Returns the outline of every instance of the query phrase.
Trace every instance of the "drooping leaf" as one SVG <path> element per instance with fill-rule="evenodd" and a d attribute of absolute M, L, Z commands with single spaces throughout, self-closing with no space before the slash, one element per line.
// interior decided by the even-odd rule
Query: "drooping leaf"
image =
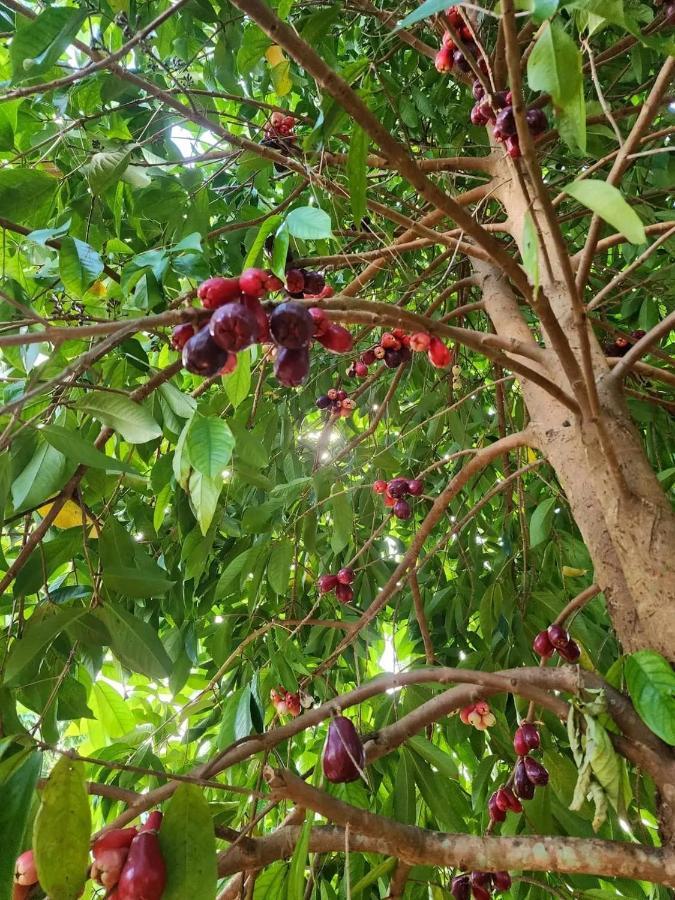
<path fill-rule="evenodd" d="M 131 615 L 120 605 L 108 601 L 105 605 L 97 609 L 96 613 L 107 627 L 111 640 L 111 649 L 124 665 L 132 671 L 144 674 L 150 678 L 161 680 L 167 678 L 171 671 L 171 661 L 154 629 L 147 623 Z"/>
<path fill-rule="evenodd" d="M 10 53 L 13 77 L 15 81 L 35 78 L 50 68 L 73 41 L 86 17 L 88 11 L 71 7 L 49 6 L 32 21 L 19 17 L 15 34 L 10 46 Z"/>
<path fill-rule="evenodd" d="M 249 351 L 243 351 L 237 354 L 237 363 L 234 372 L 224 377 L 223 383 L 227 396 L 235 409 L 245 400 L 249 393 L 251 382 L 251 357 Z"/>
<path fill-rule="evenodd" d="M 267 238 L 278 229 L 283 220 L 282 215 L 278 214 L 269 217 L 260 227 L 255 239 L 245 259 L 242 269 L 258 266 L 260 262 Z"/>
<path fill-rule="evenodd" d="M 294 551 L 293 543 L 289 540 L 282 540 L 274 545 L 270 553 L 267 571 L 268 580 L 270 585 L 275 592 L 280 595 L 285 594 L 288 588 Z"/>
<path fill-rule="evenodd" d="M 648 650 L 641 650 L 626 657 L 624 663 L 625 675 L 629 693 L 639 715 L 652 731 L 668 744 L 675 745 L 675 674 L 666 660 L 656 652 Z"/>
<path fill-rule="evenodd" d="M 554 509 L 557 502 L 555 498 L 548 498 L 540 503 L 532 514 L 530 522 L 530 546 L 536 546 L 548 538 L 550 533 L 553 521 Z"/>
<path fill-rule="evenodd" d="M 26 847 L 25 835 L 31 804 L 42 764 L 42 755 L 34 750 L 27 756 L 19 767 L 5 780 L 0 783 L 0 832 L 3 836 L 0 846 L 0 900 L 10 900 L 12 893 L 12 884 L 17 856 Z"/>
<path fill-rule="evenodd" d="M 104 266 L 101 256 L 89 245 L 78 239 L 70 237 L 66 237 L 61 240 L 60 259 L 60 271 L 61 279 L 66 290 L 79 299 L 87 289 L 98 277 L 103 272 Z"/>
<path fill-rule="evenodd" d="M 196 413 L 192 419 L 188 432 L 187 441 L 188 452 L 192 465 L 203 475 L 212 480 L 219 478 L 222 480 L 222 474 L 231 458 L 235 443 L 234 437 L 228 425 L 221 419 L 210 416 L 206 417 Z"/>
<path fill-rule="evenodd" d="M 94 468 L 112 472 L 121 472 L 133 474 L 138 474 L 137 469 L 127 463 L 108 456 L 97 449 L 79 436 L 76 431 L 56 425 L 46 425 L 40 432 L 42 437 L 53 447 L 66 457 L 79 464 Z"/>
<path fill-rule="evenodd" d="M 131 149 L 116 151 L 107 151 L 94 154 L 90 161 L 84 168 L 84 172 L 87 178 L 91 191 L 97 195 L 101 193 L 120 179 L 127 169 L 131 156 Z"/>
<path fill-rule="evenodd" d="M 141 444 L 159 437 L 162 433 L 160 427 L 145 407 L 121 395 L 106 395 L 104 399 L 100 395 L 90 394 L 77 402 L 77 408 L 117 431 L 128 443 Z"/>
<path fill-rule="evenodd" d="M 306 206 L 293 209 L 286 217 L 286 226 L 291 236 L 306 240 L 316 240 L 329 239 L 332 235 L 330 215 L 318 207 Z"/>
<path fill-rule="evenodd" d="M 164 900 L 184 900 L 188 895 L 209 900 L 215 900 L 217 887 L 216 848 L 212 812 L 200 786 L 184 783 L 179 785 L 166 807 L 159 837 L 162 854 L 167 866 L 167 877 L 166 886 L 162 896 Z"/>
<path fill-rule="evenodd" d="M 641 244 L 646 242 L 646 236 L 643 224 L 635 211 L 626 201 L 619 190 L 606 182 L 595 179 L 584 179 L 572 182 L 565 186 L 564 191 L 594 212 L 611 225 L 631 242 L 635 244 Z"/>
<path fill-rule="evenodd" d="M 11 646 L 7 658 L 4 681 L 8 685 L 20 684 L 23 670 L 69 625 L 85 614 L 86 608 L 64 609 L 46 616 L 39 621 L 29 620 L 20 638 L 16 639 Z"/>
<path fill-rule="evenodd" d="M 222 473 L 218 474 L 215 478 L 211 478 L 194 469 L 189 478 L 189 493 L 202 534 L 206 534 L 210 526 L 216 511 L 218 501 L 224 485 Z"/>
<path fill-rule="evenodd" d="M 305 891 L 305 869 L 307 865 L 309 845 L 312 828 L 311 817 L 305 819 L 291 859 L 287 885 L 287 900 L 303 900 Z"/>
<path fill-rule="evenodd" d="M 355 123 L 352 128 L 352 132 L 347 164 L 347 171 L 352 209 L 355 225 L 358 229 L 366 211 L 367 170 L 368 137 L 362 128 Z"/>

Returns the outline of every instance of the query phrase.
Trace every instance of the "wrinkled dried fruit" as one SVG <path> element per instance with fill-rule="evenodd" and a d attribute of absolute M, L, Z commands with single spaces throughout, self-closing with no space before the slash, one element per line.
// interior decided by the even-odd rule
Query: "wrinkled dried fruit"
<path fill-rule="evenodd" d="M 182 352 L 182 363 L 185 369 L 194 374 L 205 376 L 215 375 L 228 360 L 228 351 L 219 347 L 213 339 L 207 325 L 190 338 L 184 346 Z"/>
<path fill-rule="evenodd" d="M 197 295 L 206 309 L 215 309 L 226 303 L 236 301 L 240 299 L 241 291 L 240 283 L 238 278 L 214 277 L 202 283 L 198 288 Z"/>
<path fill-rule="evenodd" d="M 274 372 L 280 383 L 288 387 L 295 387 L 301 385 L 309 375 L 310 364 L 308 348 L 292 349 L 280 347 L 274 362 Z"/>
<path fill-rule="evenodd" d="M 243 303 L 236 302 L 223 305 L 214 312 L 209 322 L 209 330 L 213 339 L 219 347 L 225 350 L 237 352 L 246 348 L 258 340 L 259 331 L 255 316 Z"/>
<path fill-rule="evenodd" d="M 160 900 L 165 887 L 166 877 L 166 870 L 157 835 L 153 832 L 142 832 L 135 837 L 130 847 L 125 865 L 117 886 L 118 900 Z"/>
<path fill-rule="evenodd" d="M 278 345 L 288 349 L 297 350 L 308 347 L 312 339 L 315 329 L 315 322 L 308 309 L 301 304 L 293 301 L 288 301 L 278 305 L 271 314 L 269 321 L 271 334 Z"/>
<path fill-rule="evenodd" d="M 363 746 L 354 726 L 350 720 L 342 716 L 337 716 L 331 720 L 323 752 L 323 770 L 327 779 L 334 783 L 344 783 L 358 780 L 365 764 L 365 755 Z"/>

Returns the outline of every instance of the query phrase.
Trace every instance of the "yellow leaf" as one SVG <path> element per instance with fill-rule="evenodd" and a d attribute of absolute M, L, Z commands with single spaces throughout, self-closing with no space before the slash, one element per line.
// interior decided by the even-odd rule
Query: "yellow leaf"
<path fill-rule="evenodd" d="M 527 448 L 527 459 L 528 463 L 531 463 L 537 460 L 537 455 L 535 451 L 531 448 Z"/>
<path fill-rule="evenodd" d="M 52 524 L 57 528 L 66 529 L 82 526 L 84 516 L 88 526 L 94 526 L 96 536 L 99 532 L 97 526 L 93 519 L 88 515 L 72 500 L 67 500 L 63 507 L 57 514 Z M 48 503 L 38 509 L 39 514 L 44 517 L 51 509 L 54 503 Z"/>
<path fill-rule="evenodd" d="M 272 45 L 267 50 L 265 54 L 267 60 L 272 67 L 278 65 L 284 61 L 284 54 L 282 48 L 277 45 Z"/>
<path fill-rule="evenodd" d="M 562 573 L 563 577 L 580 577 L 588 573 L 586 569 L 576 568 L 564 565 L 562 568 Z"/>
<path fill-rule="evenodd" d="M 99 280 L 95 280 L 88 290 L 92 294 L 97 297 L 102 297 L 106 296 L 107 292 L 107 288 L 105 284 Z"/>

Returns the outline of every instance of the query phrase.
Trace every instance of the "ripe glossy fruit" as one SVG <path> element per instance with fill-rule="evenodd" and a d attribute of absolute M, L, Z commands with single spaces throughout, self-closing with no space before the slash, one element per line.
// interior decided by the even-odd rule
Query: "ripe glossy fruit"
<path fill-rule="evenodd" d="M 550 643 L 556 650 L 564 649 L 571 638 L 568 633 L 561 625 L 553 624 L 548 627 L 547 632 Z"/>
<path fill-rule="evenodd" d="M 373 491 L 378 494 L 384 494 L 387 490 L 387 482 L 383 480 L 378 480 L 373 483 Z"/>
<path fill-rule="evenodd" d="M 321 395 L 316 399 L 315 403 L 318 408 L 323 410 L 329 407 L 331 403 L 330 398 L 326 395 Z"/>
<path fill-rule="evenodd" d="M 314 336 L 325 333 L 325 331 L 329 328 L 331 323 L 326 313 L 322 308 L 312 307 L 309 312 L 314 322 Z"/>
<path fill-rule="evenodd" d="M 366 377 L 368 373 L 368 367 L 363 361 L 358 361 L 354 366 L 354 372 L 356 376 L 361 377 Z"/>
<path fill-rule="evenodd" d="M 376 361 L 376 357 L 375 353 L 373 349 L 365 350 L 361 357 L 361 362 L 367 366 L 371 365 Z"/>
<path fill-rule="evenodd" d="M 506 816 L 506 809 L 503 809 L 499 802 L 498 792 L 494 792 L 490 797 L 488 801 L 488 811 L 490 818 L 493 822 L 501 822 L 505 820 Z"/>
<path fill-rule="evenodd" d="M 268 292 L 278 292 L 285 286 L 282 280 L 272 273 L 267 273 L 267 279 L 265 285 Z"/>
<path fill-rule="evenodd" d="M 470 879 L 472 887 L 481 887 L 490 889 L 492 885 L 492 873 L 483 871 L 473 871 L 470 875 Z"/>
<path fill-rule="evenodd" d="M 454 65 L 453 50 L 451 50 L 450 46 L 444 45 L 437 51 L 435 58 L 435 68 L 440 73 L 447 73 L 451 71 Z"/>
<path fill-rule="evenodd" d="M 228 359 L 228 351 L 221 348 L 213 339 L 207 325 L 201 329 L 191 338 L 185 344 L 182 351 L 182 364 L 186 370 L 194 374 L 205 376 L 216 375 Z"/>
<path fill-rule="evenodd" d="M 397 502 L 394 498 L 390 497 L 387 492 L 384 496 L 384 503 L 386 507 L 393 507 L 395 506 Z"/>
<path fill-rule="evenodd" d="M 317 336 L 317 340 L 329 351 L 338 354 L 345 353 L 352 349 L 353 343 L 353 338 L 349 331 L 341 326 L 336 324 L 331 324 L 324 334 Z"/>
<path fill-rule="evenodd" d="M 462 41 L 467 42 L 474 42 L 474 35 L 471 29 L 466 25 L 461 25 L 459 29 L 459 35 Z"/>
<path fill-rule="evenodd" d="M 498 803 L 502 809 L 518 813 L 522 812 L 522 806 L 517 798 L 511 789 L 511 788 L 505 786 L 498 790 Z"/>
<path fill-rule="evenodd" d="M 524 763 L 523 758 L 519 758 L 514 770 L 514 778 L 513 785 L 516 796 L 522 800 L 530 800 L 534 795 L 535 787 L 529 778 Z"/>
<path fill-rule="evenodd" d="M 323 771 L 327 779 L 334 783 L 344 783 L 358 780 L 365 764 L 365 755 L 362 743 L 352 722 L 345 717 L 337 716 L 331 720 L 323 752 Z"/>
<path fill-rule="evenodd" d="M 531 133 L 536 136 L 546 131 L 548 127 L 548 120 L 543 110 L 536 108 L 531 108 L 526 111 L 526 120 Z"/>
<path fill-rule="evenodd" d="M 490 900 L 491 895 L 489 889 L 479 886 L 472 886 L 472 894 L 473 900 Z"/>
<path fill-rule="evenodd" d="M 522 723 L 516 731 L 514 735 L 514 747 L 518 756 L 526 756 L 531 750 L 539 749 L 541 741 L 539 733 L 536 727 L 530 723 Z"/>
<path fill-rule="evenodd" d="M 228 352 L 227 359 L 225 363 L 219 371 L 218 374 L 225 376 L 232 373 L 236 369 L 237 363 L 237 357 L 236 353 Z"/>
<path fill-rule="evenodd" d="M 162 856 L 157 834 L 153 832 L 142 832 L 133 839 L 128 854 L 117 888 L 118 900 L 160 900 L 165 887 L 166 877 L 165 863 Z"/>
<path fill-rule="evenodd" d="M 405 497 L 409 492 L 409 488 L 407 479 L 401 478 L 396 478 L 388 482 L 387 490 L 390 496 L 399 499 Z"/>
<path fill-rule="evenodd" d="M 454 27 L 459 27 L 463 24 L 463 20 L 459 9 L 455 6 L 447 9 L 445 14 L 450 24 Z"/>
<path fill-rule="evenodd" d="M 209 322 L 209 331 L 216 344 L 224 350 L 237 352 L 249 346 L 258 340 L 259 331 L 255 316 L 247 308 L 242 302 L 232 302 L 219 307 L 213 314 Z"/>
<path fill-rule="evenodd" d="M 501 892 L 509 890 L 512 884 L 512 880 L 510 874 L 505 871 L 497 871 L 492 873 L 492 876 L 494 887 L 498 892 Z"/>
<path fill-rule="evenodd" d="M 280 383 L 288 387 L 296 387 L 304 383 L 308 376 L 310 367 L 309 353 L 306 347 L 298 349 L 290 349 L 282 347 L 278 350 L 274 365 L 274 372 Z"/>
<path fill-rule="evenodd" d="M 487 125 L 490 120 L 487 114 L 485 105 L 481 102 L 475 104 L 470 113 L 470 119 L 472 124 L 479 127 Z"/>
<path fill-rule="evenodd" d="M 453 64 L 458 70 L 465 73 L 470 71 L 470 66 L 463 52 L 457 49 L 452 53 Z M 467 43 L 467 51 L 470 52 L 471 48 Z"/>
<path fill-rule="evenodd" d="M 338 579 L 337 575 L 325 574 L 319 577 L 317 581 L 317 585 L 320 593 L 326 593 L 334 590 L 338 583 Z"/>
<path fill-rule="evenodd" d="M 345 400 L 348 396 L 347 392 L 341 389 L 337 391 L 337 399 L 341 401 Z"/>
<path fill-rule="evenodd" d="M 402 364 L 403 358 L 401 351 L 394 349 L 385 349 L 384 356 L 384 364 L 389 368 L 396 368 Z"/>
<path fill-rule="evenodd" d="M 344 567 L 340 569 L 337 575 L 337 579 L 339 583 L 347 585 L 351 584 L 354 580 L 355 575 L 354 570 L 350 567 Z"/>
<path fill-rule="evenodd" d="M 425 352 L 429 349 L 430 337 L 427 333 L 422 332 L 418 332 L 411 335 L 409 345 L 411 350 L 418 352 Z"/>
<path fill-rule="evenodd" d="M 33 850 L 27 850 L 18 857 L 15 864 L 14 879 L 15 884 L 29 886 L 38 883 L 38 876 L 34 858 Z"/>
<path fill-rule="evenodd" d="M 442 368 L 446 367 L 452 363 L 453 354 L 447 346 L 437 336 L 431 336 L 428 351 L 428 358 L 432 365 L 437 368 Z"/>
<path fill-rule="evenodd" d="M 271 334 L 277 344 L 282 347 L 293 350 L 297 350 L 308 347 L 314 334 L 315 327 L 314 320 L 308 309 L 301 304 L 293 301 L 287 301 L 276 306 L 269 318 Z"/>
<path fill-rule="evenodd" d="M 304 292 L 305 278 L 302 270 L 298 269 L 288 269 L 285 274 L 286 278 L 286 287 L 289 292 L 293 294 Z"/>
<path fill-rule="evenodd" d="M 564 647 L 558 649 L 559 655 L 569 663 L 575 663 L 580 657 L 580 649 L 578 645 L 574 640 L 570 639 Z"/>
<path fill-rule="evenodd" d="M 264 270 L 257 268 L 248 268 L 239 276 L 239 284 L 241 291 L 251 297 L 259 299 L 267 294 L 267 289 L 268 273 Z"/>
<path fill-rule="evenodd" d="M 408 481 L 407 485 L 408 487 L 408 493 L 413 496 L 419 496 L 423 493 L 424 487 L 424 482 L 420 479 L 413 479 Z"/>
<path fill-rule="evenodd" d="M 203 282 L 198 288 L 197 295 L 202 302 L 205 308 L 213 310 L 226 303 L 239 300 L 241 295 L 240 279 L 236 278 L 214 277 Z"/>
<path fill-rule="evenodd" d="M 472 85 L 472 94 L 475 100 L 479 101 L 485 96 L 485 92 L 481 82 L 476 79 Z"/>
<path fill-rule="evenodd" d="M 257 342 L 268 342 L 270 339 L 268 318 L 264 307 L 258 299 L 242 294 L 242 303 L 253 315 L 256 321 L 258 332 Z"/>
<path fill-rule="evenodd" d="M 412 514 L 412 510 L 408 502 L 403 499 L 398 499 L 393 508 L 393 512 L 396 517 L 401 520 L 409 520 Z"/>
<path fill-rule="evenodd" d="M 546 768 L 540 763 L 532 757 L 526 755 L 522 760 L 528 778 L 535 786 L 544 786 L 548 784 L 549 778 L 549 774 Z"/>
<path fill-rule="evenodd" d="M 495 125 L 495 138 L 499 134 L 504 138 L 515 135 L 517 130 L 512 106 L 507 106 L 497 113 Z"/>
<path fill-rule="evenodd" d="M 338 600 L 343 603 L 349 603 L 353 600 L 354 592 L 350 585 L 342 583 L 338 583 L 335 589 L 335 593 Z"/>
<path fill-rule="evenodd" d="M 453 878 L 451 885 L 451 893 L 455 900 L 470 900 L 471 896 L 471 887 L 469 875 L 461 875 Z"/>
<path fill-rule="evenodd" d="M 194 326 L 190 323 L 183 323 L 175 327 L 172 332 L 171 343 L 172 347 L 177 350 L 181 350 L 187 342 L 194 334 Z"/>
<path fill-rule="evenodd" d="M 517 136 L 506 137 L 505 148 L 510 158 L 515 159 L 521 158 L 522 154 Z"/>
<path fill-rule="evenodd" d="M 302 708 L 299 694 L 287 692 L 285 696 L 285 702 L 287 711 L 291 716 L 296 717 L 300 714 Z"/>
<path fill-rule="evenodd" d="M 395 335 L 389 332 L 382 333 L 380 340 L 380 345 L 386 349 L 400 349 L 400 342 L 395 336 Z"/>
<path fill-rule="evenodd" d="M 317 272 L 309 271 L 303 271 L 304 279 L 304 292 L 310 295 L 315 296 L 320 295 L 325 286 L 325 279 L 323 275 Z"/>
<path fill-rule="evenodd" d="M 549 639 L 548 632 L 545 630 L 538 633 L 535 638 L 532 645 L 535 652 L 542 658 L 547 659 L 553 654 L 554 648 Z"/>

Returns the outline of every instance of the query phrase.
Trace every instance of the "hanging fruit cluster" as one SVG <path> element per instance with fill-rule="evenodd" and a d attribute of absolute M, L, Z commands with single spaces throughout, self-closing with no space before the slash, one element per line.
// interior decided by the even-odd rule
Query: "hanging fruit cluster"
<path fill-rule="evenodd" d="M 543 660 L 551 657 L 555 650 L 565 660 L 570 663 L 576 662 L 580 656 L 580 649 L 578 645 L 561 625 L 554 623 L 545 630 L 538 633 L 533 642 L 533 649 Z"/>
<path fill-rule="evenodd" d="M 303 708 L 309 708 L 312 704 L 312 698 L 302 692 L 290 692 L 281 686 L 270 691 L 270 699 L 276 711 L 279 715 L 289 715 L 293 717 L 297 717 Z"/>
<path fill-rule="evenodd" d="M 346 374 L 350 377 L 366 377 L 368 373 L 368 367 L 378 360 L 382 360 L 387 367 L 395 368 L 410 361 L 411 357 L 411 351 L 420 352 L 427 352 L 430 363 L 437 368 L 446 368 L 452 361 L 453 355 L 449 348 L 438 338 L 423 332 L 408 335 L 403 329 L 396 328 L 389 332 L 384 332 L 381 336 L 379 342 L 361 354 L 358 360 L 349 367 Z"/>
<path fill-rule="evenodd" d="M 334 591 L 338 600 L 343 603 L 349 603 L 353 600 L 354 592 L 351 586 L 354 580 L 355 575 L 354 570 L 350 567 L 344 567 L 336 574 L 324 574 L 320 576 L 317 581 L 317 585 L 320 595 Z"/>
<path fill-rule="evenodd" d="M 451 893 L 455 900 L 468 900 L 472 897 L 476 900 L 489 900 L 493 892 L 501 893 L 510 889 L 512 881 L 508 872 L 504 871 L 488 872 L 475 871 L 452 878 Z"/>
<path fill-rule="evenodd" d="M 91 870 L 92 878 L 108 890 L 107 897 L 113 900 L 160 900 L 166 883 L 166 869 L 159 842 L 158 833 L 162 819 L 162 812 L 152 812 L 142 828 L 113 829 L 103 834 L 95 843 L 92 850 L 94 860 Z"/>
<path fill-rule="evenodd" d="M 635 330 L 630 333 L 630 339 L 622 336 L 617 337 L 614 341 L 609 342 L 605 344 L 604 349 L 607 356 L 614 357 L 624 357 L 633 344 L 645 336 L 647 331 L 641 330 Z"/>
<path fill-rule="evenodd" d="M 471 725 L 478 730 L 486 730 L 495 725 L 496 721 L 495 717 L 486 701 L 481 700 L 460 710 L 460 719 L 465 724 Z"/>
<path fill-rule="evenodd" d="M 322 410 L 329 410 L 333 416 L 349 417 L 356 407 L 356 402 L 349 397 L 347 392 L 341 389 L 330 389 L 326 395 L 319 396 L 316 400 L 316 406 Z"/>
<path fill-rule="evenodd" d="M 435 57 L 435 65 L 438 72 L 450 73 L 454 68 L 465 73 L 470 71 L 471 67 L 464 52 L 457 47 L 449 32 L 445 32 L 441 47 Z M 454 7 L 446 11 L 446 16 L 449 23 L 457 32 L 467 54 L 472 58 L 477 60 L 478 67 L 483 71 L 487 70 L 486 62 L 479 53 L 472 28 L 465 22 L 458 9 Z"/>
<path fill-rule="evenodd" d="M 362 775 L 365 764 L 365 754 L 362 742 L 352 722 L 343 716 L 336 716 L 330 722 L 322 759 L 323 771 L 326 778 L 333 783 L 345 783 L 355 781 Z"/>
<path fill-rule="evenodd" d="M 479 81 L 475 81 L 472 90 L 476 102 L 471 112 L 471 123 L 478 126 L 493 125 L 493 135 L 496 140 L 504 143 L 508 154 L 513 158 L 519 158 L 521 154 L 512 102 L 512 96 L 511 91 L 504 91 L 496 92 L 490 96 L 485 95 L 483 87 Z M 533 106 L 526 110 L 526 120 L 530 133 L 536 138 L 545 132 L 549 126 L 546 116 L 542 110 Z"/>
<path fill-rule="evenodd" d="M 257 268 L 248 268 L 238 277 L 214 277 L 202 283 L 197 293 L 205 309 L 213 311 L 208 323 L 197 331 L 188 323 L 175 327 L 172 337 L 173 348 L 182 350 L 183 367 L 194 374 L 206 376 L 229 373 L 236 367 L 236 353 L 256 343 L 273 343 L 276 348 L 274 367 L 276 377 L 284 386 L 295 387 L 303 383 L 309 375 L 309 349 L 314 338 L 331 352 L 344 353 L 351 349 L 353 340 L 349 332 L 342 326 L 332 323 L 323 310 L 309 309 L 292 299 L 273 305 L 260 302 L 270 293 L 284 290 L 284 283 L 271 272 Z M 286 293 L 297 297 L 297 285 L 291 277 L 290 286 L 287 272 Z M 319 273 L 306 273 L 315 276 Z"/>
<path fill-rule="evenodd" d="M 412 509 L 409 503 L 404 498 L 408 495 L 417 497 L 423 493 L 425 483 L 420 479 L 407 479 L 398 477 L 389 481 L 378 480 L 373 483 L 373 492 L 383 495 L 384 505 L 392 508 L 393 515 L 402 520 L 410 519 L 412 513 Z"/>

